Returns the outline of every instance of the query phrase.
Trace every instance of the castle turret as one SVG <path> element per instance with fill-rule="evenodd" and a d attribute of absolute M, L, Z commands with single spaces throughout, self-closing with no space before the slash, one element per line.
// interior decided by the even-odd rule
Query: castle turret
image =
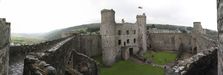
<path fill-rule="evenodd" d="M 115 23 L 116 25 L 115 20 L 115 11 L 111 9 L 112 10 L 104 9 L 101 12 L 101 21 L 100 32 L 102 40 L 102 57 L 104 65 L 109 66 L 111 66 L 115 61 L 116 56 L 117 52 L 115 45 Z"/>
<path fill-rule="evenodd" d="M 107 9 L 103 9 L 101 12 L 101 22 L 100 31 L 101 35 L 114 35 L 115 20 L 115 11 L 113 9 L 109 10 Z"/>
<path fill-rule="evenodd" d="M 136 16 L 137 20 L 136 24 L 138 25 L 138 44 L 140 52 L 141 55 L 143 53 L 146 52 L 147 48 L 146 37 L 146 26 L 145 28 L 146 22 L 146 16 L 144 12 L 143 15 L 138 15 Z"/>
<path fill-rule="evenodd" d="M 193 29 L 193 33 L 203 34 L 204 32 L 202 27 L 201 22 L 193 22 L 194 28 Z"/>
<path fill-rule="evenodd" d="M 191 39 L 192 45 L 192 53 L 197 54 L 195 53 L 199 52 L 200 48 L 199 47 L 199 42 L 197 42 L 201 39 L 199 39 L 204 32 L 202 26 L 201 27 L 201 22 L 193 22 L 193 27 L 194 25 L 192 32 L 192 41 Z"/>

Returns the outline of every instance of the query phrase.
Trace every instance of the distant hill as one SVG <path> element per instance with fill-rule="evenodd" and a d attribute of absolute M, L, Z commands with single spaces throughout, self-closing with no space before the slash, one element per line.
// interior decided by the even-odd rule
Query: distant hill
<path fill-rule="evenodd" d="M 45 35 L 44 34 L 40 34 L 34 33 L 36 34 L 32 33 L 28 34 L 20 33 L 12 33 L 11 36 L 11 44 L 16 45 L 32 44 L 34 44 L 39 43 L 47 40 L 45 39 L 44 38 Z"/>
<path fill-rule="evenodd" d="M 70 27 L 62 29 L 52 31 L 46 34 L 45 33 L 45 37 L 47 40 L 51 40 L 61 38 L 61 34 L 65 33 L 74 32 L 80 32 L 91 33 L 96 32 L 97 34 L 100 29 L 100 23 L 93 23 L 91 24 L 85 24 L 77 26 Z M 190 31 L 194 28 L 193 27 L 183 26 L 172 25 L 166 24 L 148 24 L 146 25 L 147 29 L 152 28 L 162 29 L 171 30 L 179 30 L 183 32 L 184 30 L 185 32 L 185 29 L 189 31 Z M 205 29 L 208 36 L 209 37 L 213 39 L 217 39 L 217 32 L 212 30 L 206 29 Z"/>
<path fill-rule="evenodd" d="M 61 34 L 65 33 L 74 32 L 81 32 L 79 31 L 83 30 L 87 32 L 96 32 L 100 30 L 100 23 L 93 23 L 91 24 L 87 24 L 76 26 L 66 28 L 62 29 L 55 30 L 45 34 L 46 35 L 45 38 L 49 40 L 51 40 L 61 38 Z"/>

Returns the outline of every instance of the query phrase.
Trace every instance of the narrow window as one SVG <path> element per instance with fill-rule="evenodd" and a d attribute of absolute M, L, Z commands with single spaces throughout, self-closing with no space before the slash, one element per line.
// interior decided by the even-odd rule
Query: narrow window
<path fill-rule="evenodd" d="M 134 43 L 136 43 L 136 39 L 134 38 L 133 42 L 134 40 Z"/>
<path fill-rule="evenodd" d="M 129 35 L 129 30 L 128 31 L 127 29 L 126 34 Z"/>
<path fill-rule="evenodd" d="M 129 44 L 129 39 L 127 39 L 127 43 Z"/>
<path fill-rule="evenodd" d="M 134 30 L 134 34 L 136 34 L 136 30 Z"/>
<path fill-rule="evenodd" d="M 118 40 L 118 45 L 121 45 L 121 40 Z"/>
<path fill-rule="evenodd" d="M 118 30 L 118 35 L 121 35 L 121 30 Z"/>

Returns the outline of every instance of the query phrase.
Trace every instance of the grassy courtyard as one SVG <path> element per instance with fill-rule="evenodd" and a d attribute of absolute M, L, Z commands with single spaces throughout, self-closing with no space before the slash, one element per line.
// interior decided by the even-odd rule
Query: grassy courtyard
<path fill-rule="evenodd" d="M 136 63 L 130 60 L 125 61 L 121 60 L 122 61 L 119 61 L 112 65 L 112 67 L 107 68 L 102 65 L 100 65 L 100 75 L 164 75 L 164 70 L 163 68 L 155 67 L 151 66 L 153 65 L 146 64 L 142 64 Z M 161 52 L 149 52 L 145 53 L 145 57 L 151 59 L 153 59 L 151 60 L 155 62 L 153 63 L 160 64 L 164 64 L 174 61 L 176 58 L 176 54 L 175 54 L 171 52 L 167 52 L 163 51 Z M 98 57 L 92 57 L 95 59 L 100 63 L 102 63 L 102 61 L 101 56 L 96 56 Z"/>
<path fill-rule="evenodd" d="M 150 65 L 146 64 L 141 64 L 135 63 L 131 61 L 127 60 L 129 61 L 120 61 L 114 64 L 112 67 L 108 68 L 103 68 L 105 67 L 99 68 L 101 69 L 100 71 L 100 75 L 164 75 L 163 69 L 162 68 L 154 67 Z"/>
<path fill-rule="evenodd" d="M 154 63 L 163 65 L 174 61 L 176 60 L 176 53 L 171 52 L 167 51 L 155 52 L 150 51 L 150 52 L 145 53 L 144 57 L 152 60 Z"/>

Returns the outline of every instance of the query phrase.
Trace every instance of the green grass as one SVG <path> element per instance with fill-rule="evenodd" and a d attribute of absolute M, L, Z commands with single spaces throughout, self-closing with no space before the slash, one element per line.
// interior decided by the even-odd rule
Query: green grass
<path fill-rule="evenodd" d="M 145 58 L 152 59 L 152 60 L 154 63 L 163 65 L 174 61 L 176 60 L 176 53 L 166 51 L 162 51 L 160 52 L 148 52 L 144 54 L 144 56 Z"/>
<path fill-rule="evenodd" d="M 97 61 L 97 64 L 98 62 L 100 67 L 103 66 L 102 63 L 102 57 L 100 56 L 96 56 L 92 57 L 92 58 Z"/>
<path fill-rule="evenodd" d="M 33 44 L 42 42 L 43 40 L 33 38 L 21 37 L 12 36 L 11 38 L 11 42 L 15 44 Z"/>
<path fill-rule="evenodd" d="M 112 65 L 112 67 L 108 68 L 102 67 L 100 71 L 100 75 L 164 75 L 164 72 L 162 68 L 154 67 L 150 65 L 146 64 L 138 64 L 131 61 L 120 61 Z"/>
<path fill-rule="evenodd" d="M 162 68 L 154 67 L 151 65 L 147 64 L 143 64 L 133 63 L 135 62 L 128 60 L 129 61 L 124 61 L 120 60 L 122 61 L 116 62 L 116 63 L 112 65 L 113 66 L 108 68 L 106 67 L 102 67 L 104 66 L 100 65 L 100 75 L 164 75 L 164 72 Z M 102 61 L 101 56 L 95 56 L 97 57 L 92 57 L 100 63 L 102 63 Z"/>

